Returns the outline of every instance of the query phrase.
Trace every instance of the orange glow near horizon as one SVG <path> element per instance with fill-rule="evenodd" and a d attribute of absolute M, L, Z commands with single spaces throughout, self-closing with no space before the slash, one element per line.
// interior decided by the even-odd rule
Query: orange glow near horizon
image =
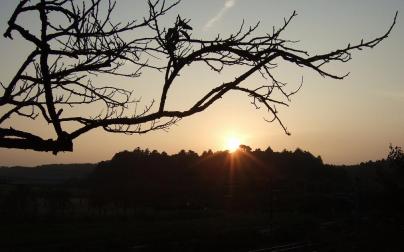
<path fill-rule="evenodd" d="M 278 122 L 269 123 L 263 119 L 272 120 L 272 114 L 263 107 L 258 111 L 250 102 L 254 102 L 254 98 L 236 90 L 230 91 L 202 112 L 183 119 L 168 129 L 133 135 L 109 133 L 100 127 L 74 139 L 74 152 L 60 152 L 56 155 L 47 152 L 19 149 L 0 148 L 0 167 L 25 166 L 30 167 L 47 164 L 97 163 L 112 159 L 116 153 L 133 150 L 138 147 L 174 155 L 183 150 L 192 150 L 200 154 L 209 149 L 213 152 L 228 151 L 231 157 L 242 162 L 250 153 L 239 148 L 240 144 L 263 150 L 269 147 L 275 152 L 292 151 L 298 148 L 322 157 L 324 163 L 336 165 L 352 165 L 386 158 L 389 144 L 404 147 L 404 90 L 402 68 L 402 57 L 397 57 L 398 52 L 404 52 L 404 31 L 397 23 L 389 37 L 372 50 L 358 51 L 347 65 L 336 61 L 325 68 L 334 74 L 343 75 L 348 72 L 353 73 L 343 80 L 324 78 L 315 71 L 284 62 L 281 57 L 272 62 L 278 65 L 272 71 L 273 76 L 283 83 L 288 83 L 285 91 L 290 92 L 298 89 L 303 76 L 303 87 L 292 97 L 288 107 L 277 105 L 278 116 L 292 134 L 287 136 Z M 225 1 L 183 1 L 161 17 L 161 25 L 167 29 L 173 26 L 179 13 L 183 19 L 190 19 L 189 25 L 194 27 L 190 38 L 212 40 L 220 33 L 223 39 L 237 32 L 239 24 L 246 19 L 246 27 L 260 21 L 260 25 L 252 36 L 263 36 L 282 26 L 284 18 L 288 18 L 293 9 L 301 15 L 286 28 L 283 39 L 300 40 L 295 46 L 314 55 L 345 48 L 348 43 L 359 43 L 362 37 L 366 40 L 381 36 L 391 24 L 395 10 L 404 11 L 404 1 L 370 1 L 362 0 L 346 2 L 336 1 L 284 1 L 274 10 L 272 1 L 233 1 L 232 7 L 221 13 Z M 245 65 L 229 64 L 219 73 L 198 59 L 195 63 L 184 66 L 175 78 L 167 95 L 166 108 L 170 111 L 185 111 L 193 106 L 212 90 L 225 83 L 231 82 L 251 68 Z M 94 87 L 111 86 L 132 91 L 130 99 L 135 101 L 124 116 L 136 116 L 150 106 L 150 114 L 158 111 L 160 98 L 165 81 L 165 72 L 144 66 L 139 72 L 128 64 L 121 69 L 125 73 L 142 73 L 138 78 L 127 78 L 117 75 L 87 75 Z M 3 59 L 0 69 L 0 84 L 8 86 L 33 49 L 30 42 L 18 35 L 12 40 L 2 37 L 0 41 L 0 54 Z M 57 139 L 52 128 L 36 107 L 35 112 L 40 114 L 35 121 L 15 113 L 4 121 L 4 128 L 30 132 L 44 139 Z M 111 17 L 113 22 L 125 24 L 133 19 L 141 19 L 149 14 L 149 4 L 145 1 L 116 0 L 116 7 Z M 90 106 L 84 105 L 64 110 L 62 117 L 95 116 L 106 111 L 95 104 Z M 4 32 L 8 23 L 20 1 L 0 1 L 0 23 Z M 243 81 L 239 86 L 253 90 L 263 85 L 272 85 L 271 79 L 264 80 L 258 71 Z M 27 12 L 17 23 L 38 36 L 38 15 Z M 127 31 L 122 39 L 129 41 L 151 36 L 153 32 L 148 29 L 140 29 L 139 33 Z M 169 58 L 162 57 L 152 58 L 149 63 L 161 67 L 167 66 Z M 66 133 L 76 131 L 80 124 L 66 122 Z M 52 14 L 52 21 L 63 26 L 69 21 Z M 0 106 L 0 118 L 15 106 Z M 274 89 L 272 99 L 281 98 L 279 90 Z M 33 74 L 36 70 L 30 66 L 25 74 Z M 140 57 L 143 63 L 148 57 L 147 53 Z M 0 97 L 4 96 L 4 90 L 0 85 Z M 190 50 L 199 49 L 196 42 Z M 30 113 L 30 106 L 21 112 Z M 62 95 L 60 88 L 55 97 Z M 66 107 L 61 103 L 57 110 Z M 21 94 L 14 99 L 24 99 Z M 212 60 L 213 67 L 220 67 Z M 217 158 L 207 154 L 205 158 Z M 20 92 L 17 87 L 12 94 Z M 118 95 L 119 102 L 124 96 Z M 330 20 L 323 23 L 317 20 Z M 67 56 L 66 63 L 71 63 Z M 142 129 L 151 125 L 145 124 Z M 83 80 L 86 85 L 87 77 Z M 211 20 L 214 24 L 208 25 Z"/>

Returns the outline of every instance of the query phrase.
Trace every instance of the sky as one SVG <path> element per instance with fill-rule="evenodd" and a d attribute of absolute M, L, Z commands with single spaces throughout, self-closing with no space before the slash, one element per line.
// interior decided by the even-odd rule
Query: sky
<path fill-rule="evenodd" d="M 402 60 L 404 56 L 404 0 L 304 0 L 277 1 L 273 0 L 184 0 L 161 20 L 169 28 L 179 13 L 183 18 L 191 19 L 190 24 L 194 29 L 192 33 L 193 37 L 214 38 L 217 33 L 225 35 L 236 32 L 243 20 L 251 26 L 260 21 L 256 35 L 272 32 L 272 26 L 279 26 L 295 9 L 298 15 L 283 34 L 284 39 L 299 40 L 298 47 L 315 54 L 346 47 L 348 43 L 358 43 L 362 39 L 371 39 L 384 33 L 391 24 L 395 13 L 399 11 L 397 23 L 389 37 L 374 49 L 355 52 L 351 61 L 343 64 L 331 64 L 328 69 L 335 73 L 351 73 L 345 80 L 336 80 L 324 78 L 313 72 L 290 65 L 281 65 L 275 70 L 280 79 L 296 86 L 303 76 L 304 82 L 300 91 L 293 96 L 289 107 L 280 109 L 279 116 L 292 134 L 287 136 L 278 123 L 267 123 L 263 118 L 269 115 L 265 111 L 255 110 L 247 97 L 231 93 L 203 112 L 182 120 L 167 131 L 156 131 L 141 135 L 123 135 L 106 133 L 98 129 L 86 134 L 74 141 L 74 152 L 55 155 L 24 150 L 0 149 L 0 166 L 25 165 L 31 166 L 52 163 L 74 163 L 97 162 L 110 159 L 116 152 L 139 148 L 177 153 L 182 149 L 200 152 L 207 149 L 224 150 L 229 138 L 236 137 L 242 143 L 255 148 L 266 149 L 269 145 L 274 151 L 293 150 L 298 147 L 321 157 L 325 163 L 338 164 L 353 164 L 369 160 L 375 160 L 387 157 L 389 143 L 404 147 L 404 77 Z M 171 90 L 170 106 L 185 106 L 214 84 L 234 78 L 238 69 L 230 70 L 220 75 L 192 68 L 183 73 Z M 13 41 L 0 37 L 0 81 L 8 83 L 31 48 L 18 37 Z M 146 72 L 133 83 L 123 83 L 132 87 L 146 103 L 152 99 L 153 95 L 164 76 L 155 72 Z M 116 20 L 143 16 L 146 12 L 145 1 L 117 0 Z M 0 0 L 0 32 L 4 33 L 8 19 L 16 5 L 15 0 Z M 22 125 L 18 120 L 12 125 L 41 130 L 47 128 L 37 121 Z M 28 25 L 35 24 L 35 20 L 25 20 Z M 157 83 L 152 88 L 144 83 Z M 256 79 L 247 79 L 252 82 Z"/>

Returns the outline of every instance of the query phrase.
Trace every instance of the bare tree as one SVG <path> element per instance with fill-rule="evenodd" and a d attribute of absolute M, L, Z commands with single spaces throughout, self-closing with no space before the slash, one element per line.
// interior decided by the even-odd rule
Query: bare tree
<path fill-rule="evenodd" d="M 346 62 L 350 60 L 352 51 L 374 47 L 387 38 L 396 22 L 397 12 L 392 24 L 382 36 L 338 49 L 325 54 L 311 55 L 306 51 L 293 47 L 297 42 L 281 38 L 281 35 L 295 16 L 295 12 L 278 28 L 273 28 L 271 32 L 260 36 L 254 35 L 259 24 L 245 28 L 243 24 L 236 32 L 227 37 L 218 36 L 213 39 L 194 38 L 191 34 L 190 21 L 178 16 L 174 24 L 164 28 L 160 21 L 163 16 L 180 2 L 168 4 L 163 0 L 148 0 L 149 11 L 145 17 L 122 24 L 115 24 L 110 20 L 116 3 L 111 0 L 94 0 L 88 1 L 66 0 L 21 0 L 10 18 L 4 37 L 12 40 L 15 33 L 33 45 L 33 50 L 27 57 L 9 83 L 1 83 L 0 112 L 0 147 L 26 149 L 56 152 L 73 150 L 73 140 L 86 132 L 101 127 L 108 132 L 127 133 L 145 133 L 152 130 L 166 129 L 181 119 L 203 111 L 231 91 L 238 91 L 251 97 L 253 105 L 257 108 L 264 107 L 272 117 L 268 122 L 277 121 L 288 135 L 289 133 L 278 116 L 277 106 L 288 106 L 290 99 L 300 88 L 291 93 L 286 91 L 287 84 L 276 79 L 272 73 L 278 61 L 290 62 L 300 67 L 307 67 L 325 77 L 341 80 L 349 74 L 338 75 L 328 72 L 323 66 L 332 62 Z M 219 83 L 209 92 L 200 94 L 200 99 L 195 101 L 192 106 L 177 110 L 169 110 L 166 105 L 168 92 L 186 66 L 201 62 L 212 70 L 220 73 L 225 68 L 243 66 L 242 70 L 231 82 Z M 117 83 L 110 85 L 102 84 L 97 76 L 108 75 L 131 78 L 137 78 L 145 70 L 162 72 L 162 94 L 139 112 L 139 101 L 133 98 L 132 91 L 124 88 Z M 7 126 L 17 117 L 21 117 L 34 120 L 44 120 L 51 125 L 55 136 L 54 139 L 44 139 L 32 132 Z M 39 29 L 35 32 L 17 23 L 20 17 L 30 13 L 39 15 Z M 265 80 L 265 84 L 255 87 L 242 85 L 247 78 L 258 73 Z M 93 106 L 104 108 L 89 115 L 82 113 L 82 106 Z M 129 68 L 134 71 L 128 73 L 124 70 Z"/>

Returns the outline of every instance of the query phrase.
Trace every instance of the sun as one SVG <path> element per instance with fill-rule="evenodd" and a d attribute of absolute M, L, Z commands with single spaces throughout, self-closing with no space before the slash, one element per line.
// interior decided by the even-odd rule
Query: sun
<path fill-rule="evenodd" d="M 227 148 L 230 152 L 234 152 L 239 148 L 240 144 L 240 140 L 238 138 L 231 136 L 233 137 L 229 137 L 227 140 L 226 146 Z"/>

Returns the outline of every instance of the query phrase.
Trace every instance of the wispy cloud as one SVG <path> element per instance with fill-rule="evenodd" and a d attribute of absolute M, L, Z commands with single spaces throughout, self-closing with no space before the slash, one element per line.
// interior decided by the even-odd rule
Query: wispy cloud
<path fill-rule="evenodd" d="M 226 0 L 223 7 L 220 10 L 217 14 L 213 17 L 204 25 L 204 29 L 206 30 L 213 26 L 214 24 L 215 23 L 222 18 L 222 17 L 227 11 L 227 10 L 231 8 L 235 5 L 236 1 L 237 0 Z"/>

